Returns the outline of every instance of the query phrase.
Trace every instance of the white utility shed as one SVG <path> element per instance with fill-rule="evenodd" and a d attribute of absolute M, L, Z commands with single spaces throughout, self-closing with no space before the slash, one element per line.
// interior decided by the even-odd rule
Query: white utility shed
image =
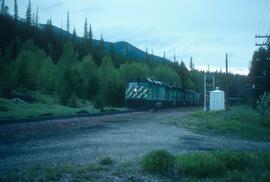
<path fill-rule="evenodd" d="M 216 90 L 210 92 L 210 111 L 214 111 L 225 110 L 225 96 L 223 91 L 219 90 L 218 86 L 216 89 Z"/>

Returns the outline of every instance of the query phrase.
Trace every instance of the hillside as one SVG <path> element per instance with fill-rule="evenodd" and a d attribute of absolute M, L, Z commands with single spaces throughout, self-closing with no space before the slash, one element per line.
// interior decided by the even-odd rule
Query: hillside
<path fill-rule="evenodd" d="M 37 45 L 47 53 L 51 52 L 50 51 L 48 45 L 52 45 L 53 49 L 52 51 L 54 52 L 52 56 L 55 59 L 59 58 L 62 54 L 63 43 L 66 39 L 71 41 L 74 39 L 74 35 L 60 28 L 53 25 L 43 24 L 39 24 L 38 26 L 30 26 L 25 22 L 23 20 L 19 21 L 15 21 L 11 16 L 7 15 L 0 14 L 0 40 L 1 38 L 0 46 L 2 49 L 16 41 L 15 38 L 20 38 L 21 44 L 30 39 L 32 39 L 35 43 Z M 125 41 L 113 42 L 104 41 L 104 49 L 107 54 L 110 52 L 111 46 L 113 46 L 115 53 L 123 57 L 127 57 L 127 55 L 129 59 L 140 61 L 146 61 L 146 53 L 133 45 Z M 149 54 L 149 58 L 153 61 L 162 62 L 164 59 L 161 57 Z M 100 40 L 93 39 L 93 45 L 100 45 Z M 76 36 L 77 42 L 83 42 L 83 37 Z M 16 57 L 15 48 L 12 47 L 12 52 L 14 53 L 13 58 Z M 55 53 L 54 50 L 59 50 Z"/>

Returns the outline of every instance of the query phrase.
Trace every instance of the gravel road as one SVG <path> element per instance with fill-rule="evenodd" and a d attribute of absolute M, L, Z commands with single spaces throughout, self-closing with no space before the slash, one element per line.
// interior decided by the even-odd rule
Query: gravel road
<path fill-rule="evenodd" d="M 245 150 L 270 150 L 270 142 L 258 142 L 220 136 L 196 134 L 189 130 L 181 128 L 168 124 L 167 121 L 171 119 L 183 118 L 192 112 L 193 109 L 181 108 L 175 109 L 164 110 L 157 112 L 141 112 L 120 114 L 109 116 L 92 117 L 86 118 L 70 119 L 52 120 L 33 123 L 24 123 L 0 126 L 0 170 L 1 172 L 19 167 L 28 167 L 36 165 L 51 164 L 67 164 L 71 163 L 78 164 L 83 164 L 93 162 L 101 158 L 109 156 L 117 160 L 128 160 L 137 158 L 152 150 L 159 149 L 165 149 L 174 152 L 185 152 L 224 149 Z"/>

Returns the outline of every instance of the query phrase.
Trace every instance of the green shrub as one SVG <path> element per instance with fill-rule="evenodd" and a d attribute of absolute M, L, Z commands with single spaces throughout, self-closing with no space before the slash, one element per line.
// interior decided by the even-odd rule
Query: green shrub
<path fill-rule="evenodd" d="M 214 155 L 218 158 L 224 163 L 226 170 L 232 171 L 237 170 L 244 170 L 252 164 L 252 160 L 256 160 L 255 155 L 252 159 L 252 156 L 249 154 L 242 152 L 228 151 L 224 151 L 226 152 L 218 152 Z"/>
<path fill-rule="evenodd" d="M 112 165 L 113 164 L 113 160 L 109 157 L 107 157 L 103 159 L 100 161 L 101 166 L 102 165 Z"/>
<path fill-rule="evenodd" d="M 217 157 L 211 153 L 196 153 L 192 154 L 188 154 L 177 156 L 176 161 L 177 161 L 176 165 L 177 171 L 177 173 L 182 173 L 186 176 L 204 177 L 213 176 L 220 176 L 224 175 L 225 169 L 224 163 Z"/>
<path fill-rule="evenodd" d="M 143 169 L 148 172 L 153 173 L 165 175 L 170 175 L 174 168 L 175 164 L 175 157 L 170 153 L 164 150 L 158 150 L 149 153 L 143 157 L 142 161 L 141 161 Z"/>

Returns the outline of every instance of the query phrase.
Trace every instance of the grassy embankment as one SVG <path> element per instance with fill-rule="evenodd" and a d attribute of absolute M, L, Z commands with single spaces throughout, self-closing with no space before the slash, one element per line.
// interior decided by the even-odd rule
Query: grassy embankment
<path fill-rule="evenodd" d="M 3 98 L 0 98 L 0 119 L 4 119 L 8 118 L 12 119 L 23 118 L 37 117 L 56 116 L 67 115 L 71 114 L 94 113 L 100 112 L 100 110 L 95 108 L 92 102 L 84 100 L 79 100 L 78 98 L 78 106 L 76 107 L 71 107 L 65 106 L 60 104 L 59 101 L 58 97 L 54 95 L 43 94 L 38 92 L 30 92 L 31 96 L 33 97 L 34 101 L 33 103 L 29 103 L 11 100 Z M 122 110 L 125 108 L 119 108 L 105 107 L 104 111 L 117 110 Z"/>
<path fill-rule="evenodd" d="M 270 181 L 270 154 L 265 152 L 241 152 L 231 151 L 199 152 L 187 154 L 179 154 L 175 155 L 163 150 L 159 150 L 148 153 L 139 161 L 127 161 L 125 162 L 115 161 L 110 158 L 105 158 L 98 162 L 87 165 L 67 165 L 45 166 L 39 166 L 28 168 L 23 168 L 10 171 L 3 174 L 0 178 L 5 181 L 87 181 L 112 181 L 116 180 L 121 181 L 195 181 L 230 181 L 245 182 L 247 181 L 266 182 Z"/>
<path fill-rule="evenodd" d="M 180 127 L 184 127 L 193 130 L 193 131 L 203 133 L 203 132 L 215 134 L 220 134 L 230 136 L 239 137 L 247 139 L 262 140 L 270 140 L 270 113 L 265 117 L 264 121 L 262 121 L 259 113 L 255 110 L 247 106 L 235 106 L 230 108 L 226 111 L 212 112 L 198 111 L 185 118 L 170 120 L 169 123 L 173 124 Z"/>

